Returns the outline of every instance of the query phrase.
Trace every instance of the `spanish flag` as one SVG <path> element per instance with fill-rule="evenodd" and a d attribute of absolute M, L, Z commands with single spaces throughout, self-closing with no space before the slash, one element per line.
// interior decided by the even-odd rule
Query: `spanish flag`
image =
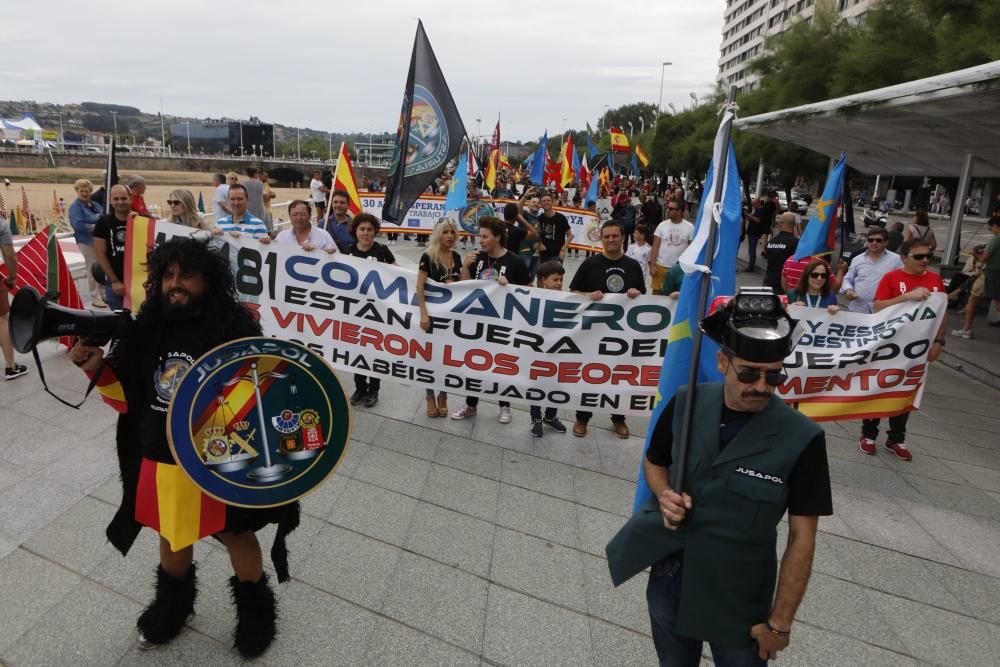
<path fill-rule="evenodd" d="M 146 299 L 146 284 L 148 276 L 146 264 L 148 256 L 151 251 L 155 235 L 156 219 L 132 214 L 126 224 L 126 247 L 124 261 L 124 275 L 122 279 L 125 286 L 124 308 L 133 313 L 137 313 Z"/>
<path fill-rule="evenodd" d="M 353 217 L 363 212 L 363 208 L 356 185 L 352 166 L 346 146 L 346 143 L 342 142 L 339 153 L 337 165 L 333 177 L 333 185 L 327 210 L 330 210 L 333 193 L 337 190 L 345 190 L 348 194 L 348 204 L 349 212 Z"/>
<path fill-rule="evenodd" d="M 629 152 L 629 143 L 627 137 L 619 128 L 613 127 L 610 128 L 611 150 L 617 152 Z"/>
<path fill-rule="evenodd" d="M 571 132 L 567 134 L 562 148 L 560 160 L 561 165 L 560 174 L 560 185 L 564 188 L 574 182 L 575 178 L 572 156 L 576 153 L 573 144 L 573 136 Z"/>
<path fill-rule="evenodd" d="M 635 149 L 635 154 L 640 162 L 644 168 L 647 167 L 649 163 L 649 159 L 645 152 L 641 148 L 637 142 Z"/>
<path fill-rule="evenodd" d="M 202 538 L 225 530 L 226 506 L 219 501 L 204 494 L 178 465 L 153 461 L 145 458 L 141 462 L 136 498 L 135 518 L 138 523 L 157 530 L 175 552 L 192 545 Z"/>
<path fill-rule="evenodd" d="M 484 181 L 487 189 L 492 193 L 496 185 L 497 172 L 498 168 L 499 153 L 499 149 L 493 149 L 490 153 L 488 165 Z"/>

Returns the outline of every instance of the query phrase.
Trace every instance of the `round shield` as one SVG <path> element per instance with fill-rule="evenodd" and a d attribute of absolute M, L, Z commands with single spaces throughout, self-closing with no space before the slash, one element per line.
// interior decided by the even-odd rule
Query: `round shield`
<path fill-rule="evenodd" d="M 180 380 L 169 407 L 167 422 L 168 444 L 177 463 L 203 492 L 225 504 L 249 508 L 271 507 L 290 503 L 312 491 L 335 470 L 347 450 L 351 429 L 350 405 L 334 373 L 321 356 L 298 344 L 264 337 L 238 339 L 215 348 L 199 358 Z"/>

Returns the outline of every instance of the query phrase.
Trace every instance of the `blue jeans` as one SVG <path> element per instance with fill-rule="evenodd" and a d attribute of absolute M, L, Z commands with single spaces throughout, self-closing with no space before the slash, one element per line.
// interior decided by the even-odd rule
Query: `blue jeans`
<path fill-rule="evenodd" d="M 675 634 L 682 579 L 682 563 L 678 560 L 664 559 L 652 567 L 646 593 L 654 644 L 661 667 L 696 667 L 700 664 L 703 645 L 702 641 L 681 637 Z M 716 667 L 766 667 L 767 661 L 760 659 L 752 647 L 730 647 L 709 643 Z"/>
<path fill-rule="evenodd" d="M 105 302 L 110 310 L 115 311 L 122 310 L 124 298 L 123 296 L 119 296 L 114 293 L 110 283 L 105 285 Z"/>

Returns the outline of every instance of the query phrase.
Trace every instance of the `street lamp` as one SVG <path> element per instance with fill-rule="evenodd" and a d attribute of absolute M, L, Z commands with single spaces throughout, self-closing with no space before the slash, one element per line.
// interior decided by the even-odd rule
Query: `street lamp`
<path fill-rule="evenodd" d="M 667 105 L 670 109 L 672 113 L 672 114 L 676 115 L 676 109 L 673 103 L 668 103 L 668 105 Z"/>
<path fill-rule="evenodd" d="M 641 116 L 637 119 L 639 119 L 641 126 L 640 134 L 644 134 L 644 120 L 642 116 Z"/>
<path fill-rule="evenodd" d="M 698 99 L 697 95 L 693 92 L 689 92 L 689 97 L 691 98 L 693 107 L 697 107 L 698 103 Z"/>
<path fill-rule="evenodd" d="M 658 114 L 657 119 L 662 112 L 662 100 L 664 83 L 665 69 L 668 66 L 672 65 L 672 63 L 668 61 L 664 61 L 661 66 L 661 79 L 660 94 L 657 109 Z"/>
<path fill-rule="evenodd" d="M 629 134 L 629 138 L 631 139 L 633 135 L 634 129 L 633 123 L 629 120 L 628 123 L 630 129 Z"/>
<path fill-rule="evenodd" d="M 190 157 L 191 152 L 190 133 L 190 121 L 185 121 L 186 126 L 187 142 L 187 153 Z"/>

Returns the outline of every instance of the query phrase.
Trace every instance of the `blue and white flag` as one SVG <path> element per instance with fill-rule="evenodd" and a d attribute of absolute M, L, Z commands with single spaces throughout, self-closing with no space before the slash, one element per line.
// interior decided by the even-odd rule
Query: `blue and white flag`
<path fill-rule="evenodd" d="M 675 314 L 668 333 L 668 344 L 659 381 L 657 400 L 653 411 L 640 465 L 634 507 L 635 511 L 653 495 L 644 476 L 644 461 L 656 424 L 664 410 L 679 388 L 688 384 L 693 352 L 693 333 L 706 313 L 698 312 L 702 281 L 710 280 L 708 305 L 718 296 L 733 295 L 735 291 L 735 271 L 740 232 L 742 198 L 739 173 L 731 141 L 723 145 L 734 116 L 733 111 L 726 111 L 716 138 L 704 192 L 713 193 L 716 178 L 724 178 L 721 200 L 713 206 L 708 202 L 701 208 L 692 242 L 679 259 L 685 273 Z M 697 382 L 720 382 L 723 378 L 717 367 L 716 354 L 719 348 L 710 338 L 703 337 L 698 365 Z M 719 226 L 716 236 L 711 274 L 706 265 L 709 232 L 713 219 Z"/>
<path fill-rule="evenodd" d="M 460 210 L 466 206 L 468 190 L 468 151 L 462 151 L 460 158 L 453 177 L 450 182 L 447 197 L 445 204 L 445 212 L 453 210 Z"/>

